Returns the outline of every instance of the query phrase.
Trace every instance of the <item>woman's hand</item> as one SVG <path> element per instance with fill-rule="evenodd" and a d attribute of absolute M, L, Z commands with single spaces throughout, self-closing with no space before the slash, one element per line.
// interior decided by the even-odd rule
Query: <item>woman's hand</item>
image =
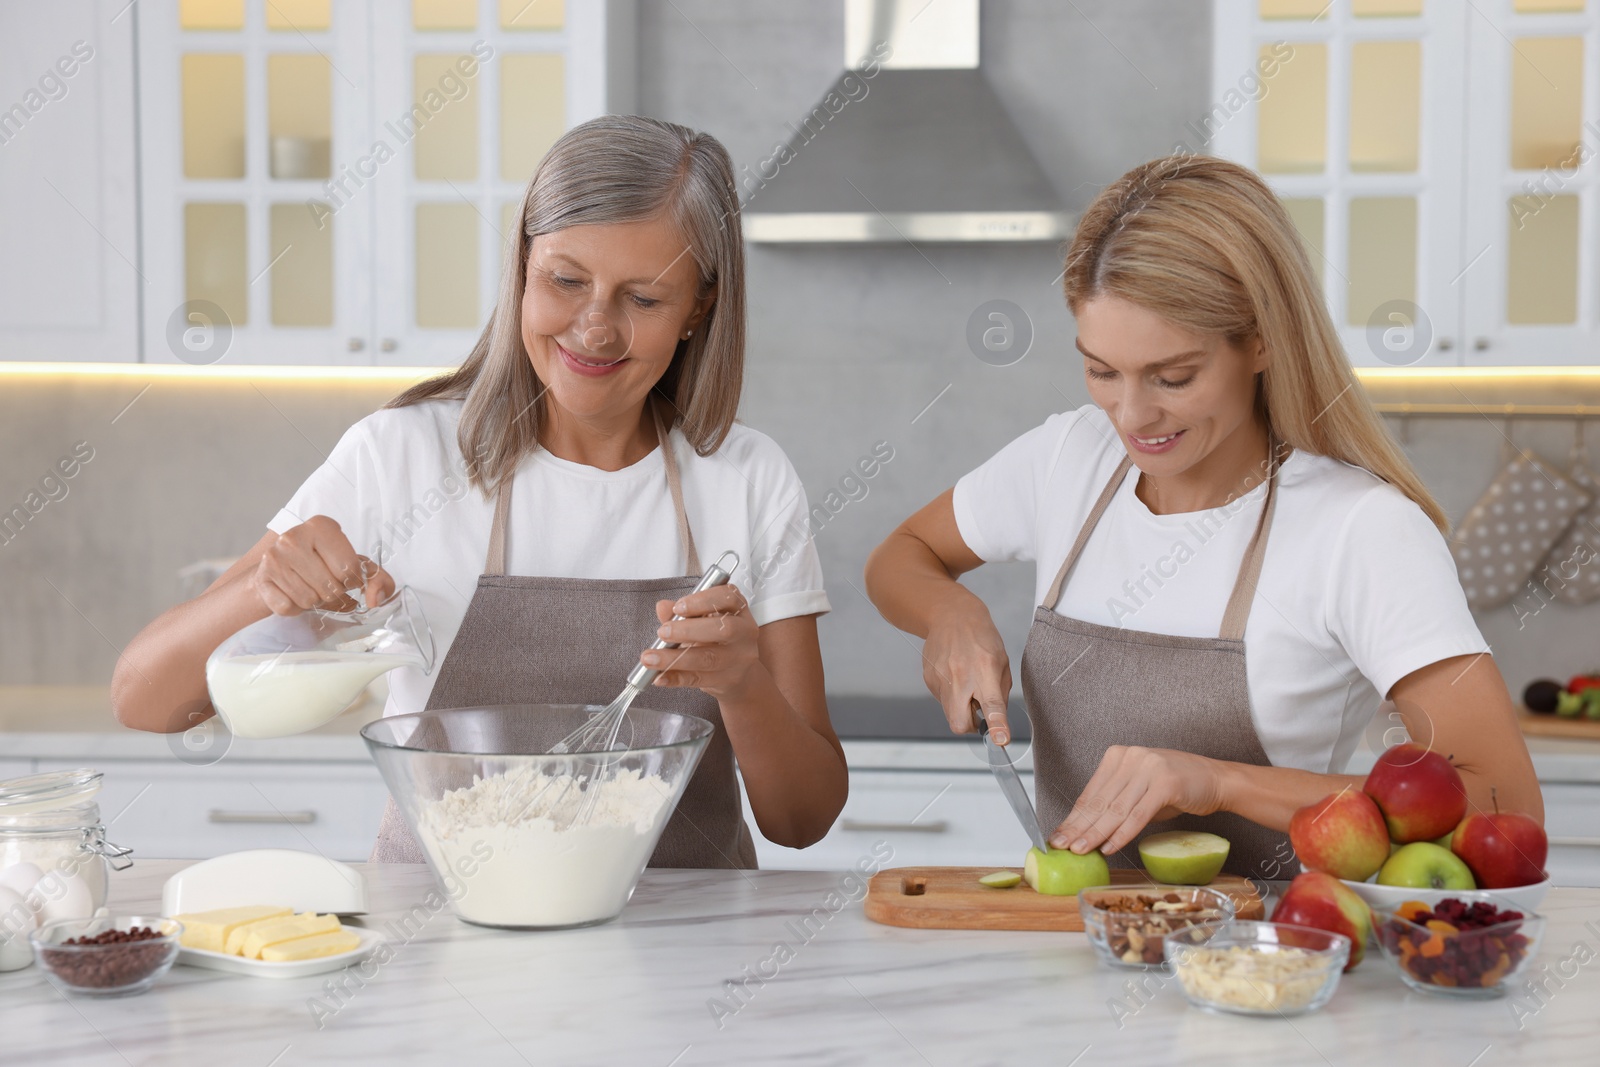
<path fill-rule="evenodd" d="M 1135 841 L 1149 823 L 1181 814 L 1209 815 L 1222 808 L 1222 774 L 1218 761 L 1176 750 L 1115 745 L 1109 748 L 1069 814 L 1048 840 L 1052 846 L 1081 853 L 1097 848 L 1112 855 Z"/>
<path fill-rule="evenodd" d="M 697 688 L 720 700 L 737 694 L 759 660 L 758 629 L 742 593 L 732 583 L 689 595 L 676 602 L 662 600 L 657 603 L 657 614 L 662 623 L 657 635 L 682 647 L 672 649 L 648 650 L 641 654 L 640 662 L 661 672 L 653 684 L 661 686 Z M 674 614 L 684 617 L 673 621 Z"/>
<path fill-rule="evenodd" d="M 924 683 L 940 702 L 952 731 L 959 734 L 974 732 L 973 706 L 976 702 L 986 718 L 994 743 L 1004 745 L 1009 741 L 1006 707 L 1012 683 L 1009 660 L 1001 637 L 986 607 L 974 597 L 971 604 L 941 617 L 930 627 L 922 655 Z"/>
<path fill-rule="evenodd" d="M 278 535 L 266 548 L 250 580 L 253 589 L 273 615 L 295 615 L 315 608 L 346 612 L 358 606 L 347 590 L 363 589 L 366 605 L 379 604 L 395 591 L 393 578 L 373 561 L 357 553 L 336 521 L 320 514 Z"/>

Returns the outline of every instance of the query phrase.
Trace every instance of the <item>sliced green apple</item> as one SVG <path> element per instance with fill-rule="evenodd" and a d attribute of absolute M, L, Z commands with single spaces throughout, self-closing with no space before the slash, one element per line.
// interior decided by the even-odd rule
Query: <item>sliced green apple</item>
<path fill-rule="evenodd" d="M 1111 880 L 1109 867 L 1102 853 L 1097 849 L 1081 855 L 1068 850 L 1051 849 L 1043 853 L 1036 847 L 1030 849 L 1025 859 L 1023 880 L 1041 894 L 1071 896 L 1085 888 L 1109 885 Z"/>
<path fill-rule="evenodd" d="M 1022 875 L 1014 871 L 996 871 L 980 877 L 979 882 L 987 887 L 1003 889 L 1015 887 L 1022 882 Z"/>
<path fill-rule="evenodd" d="M 1213 881 L 1222 870 L 1230 850 L 1230 841 L 1218 835 L 1199 831 L 1169 831 L 1145 836 L 1138 844 L 1139 854 L 1148 874 L 1157 882 L 1180 885 L 1206 885 Z"/>

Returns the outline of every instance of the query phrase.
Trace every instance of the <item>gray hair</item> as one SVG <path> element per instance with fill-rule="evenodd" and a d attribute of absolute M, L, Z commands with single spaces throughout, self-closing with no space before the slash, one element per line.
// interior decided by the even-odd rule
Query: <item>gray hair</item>
<path fill-rule="evenodd" d="M 671 408 L 672 419 L 701 456 L 713 453 L 724 440 L 736 416 L 742 385 L 745 338 L 745 269 L 737 190 L 729 154 L 716 138 L 677 124 L 639 116 L 602 116 L 568 130 L 542 159 L 525 191 L 514 239 L 516 255 L 505 255 L 496 307 L 470 354 L 456 370 L 407 389 L 386 406 L 402 407 L 437 398 L 465 399 L 457 437 L 471 482 L 487 495 L 514 472 L 524 455 L 536 449 L 546 386 L 536 376 L 521 337 L 521 310 L 533 237 L 574 226 L 635 222 L 665 215 L 677 226 L 698 269 L 697 296 L 716 295 L 708 314 L 690 338 L 682 341 L 654 392 Z"/>

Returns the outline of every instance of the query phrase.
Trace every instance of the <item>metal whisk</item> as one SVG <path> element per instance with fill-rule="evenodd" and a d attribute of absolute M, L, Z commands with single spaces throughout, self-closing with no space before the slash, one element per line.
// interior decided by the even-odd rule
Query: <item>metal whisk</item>
<path fill-rule="evenodd" d="M 613 746 L 626 712 L 638 695 L 648 688 L 661 671 L 641 664 L 636 665 L 627 677 L 625 686 L 619 695 L 599 713 L 559 742 L 550 750 L 552 754 L 609 751 Z M 724 553 L 705 573 L 692 593 L 696 593 L 728 583 L 740 557 L 731 550 Z M 678 648 L 677 644 L 659 638 L 650 646 L 651 650 Z M 673 621 L 681 620 L 683 616 L 674 614 Z"/>
<path fill-rule="evenodd" d="M 590 753 L 609 753 L 615 744 L 620 727 L 631 704 L 659 676 L 660 670 L 637 664 L 627 677 L 624 689 L 614 700 L 553 746 L 549 753 L 580 755 Z M 570 773 L 548 782 L 523 804 L 510 822 L 519 822 L 528 812 L 536 809 L 553 813 L 561 809 L 571 791 L 576 788 L 583 790 L 583 795 L 570 824 L 582 824 L 588 820 L 598 795 L 600 782 L 607 779 L 620 757 L 601 756 L 591 760 L 573 759 Z M 739 555 L 731 550 L 726 552 L 705 572 L 694 593 L 728 583 L 739 562 Z M 663 639 L 657 639 L 649 648 L 656 650 L 680 647 Z M 583 774 L 579 764 L 587 764 L 588 774 Z M 684 617 L 673 615 L 674 622 Z"/>

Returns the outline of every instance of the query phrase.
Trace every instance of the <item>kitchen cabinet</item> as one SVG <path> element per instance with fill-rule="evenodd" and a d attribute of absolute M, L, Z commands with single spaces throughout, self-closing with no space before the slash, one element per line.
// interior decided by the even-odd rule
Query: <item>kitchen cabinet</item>
<path fill-rule="evenodd" d="M 129 362 L 135 360 L 140 272 L 137 227 L 133 23 L 125 0 L 85 0 L 73 3 L 6 4 L 0 14 L 0 203 L 0 330 L 7 340 L 0 360 Z"/>
<path fill-rule="evenodd" d="M 495 302 L 508 222 L 539 157 L 566 128 L 608 111 L 630 109 L 631 0 L 417 0 L 405 5 L 374 0 L 146 0 L 137 6 L 144 360 L 157 364 L 454 365 L 466 355 Z"/>
<path fill-rule="evenodd" d="M 859 860 L 872 857 L 874 846 L 885 841 L 894 851 L 889 865 L 1018 866 L 1031 844 L 988 771 L 924 771 L 851 768 L 849 797 L 841 815 L 823 840 L 805 850 L 787 849 L 762 839 L 746 802 L 746 817 L 757 837 L 757 860 L 763 868 L 803 870 L 847 870 Z M 1032 795 L 1033 775 L 1024 773 L 1022 779 Z"/>
<path fill-rule="evenodd" d="M 1186 148 L 1232 159 L 1257 169 L 1283 200 L 1304 241 L 1351 360 L 1360 367 L 1594 364 L 1600 333 L 1600 237 L 1595 156 L 1600 146 L 1594 75 L 1600 55 L 1600 5 L 1591 0 L 1485 0 L 1463 5 L 1397 0 L 1215 0 L 1211 109 L 1187 129 Z"/>
<path fill-rule="evenodd" d="M 370 853 L 387 797 L 387 789 L 373 763 L 245 761 L 225 759 L 209 766 L 189 766 L 174 760 L 98 761 L 95 765 L 106 774 L 98 801 L 109 841 L 134 850 L 134 859 L 157 857 L 201 859 L 243 849 L 282 848 L 312 851 L 336 860 L 365 861 Z M 36 768 L 41 771 L 81 766 L 80 762 L 40 760 Z"/>

